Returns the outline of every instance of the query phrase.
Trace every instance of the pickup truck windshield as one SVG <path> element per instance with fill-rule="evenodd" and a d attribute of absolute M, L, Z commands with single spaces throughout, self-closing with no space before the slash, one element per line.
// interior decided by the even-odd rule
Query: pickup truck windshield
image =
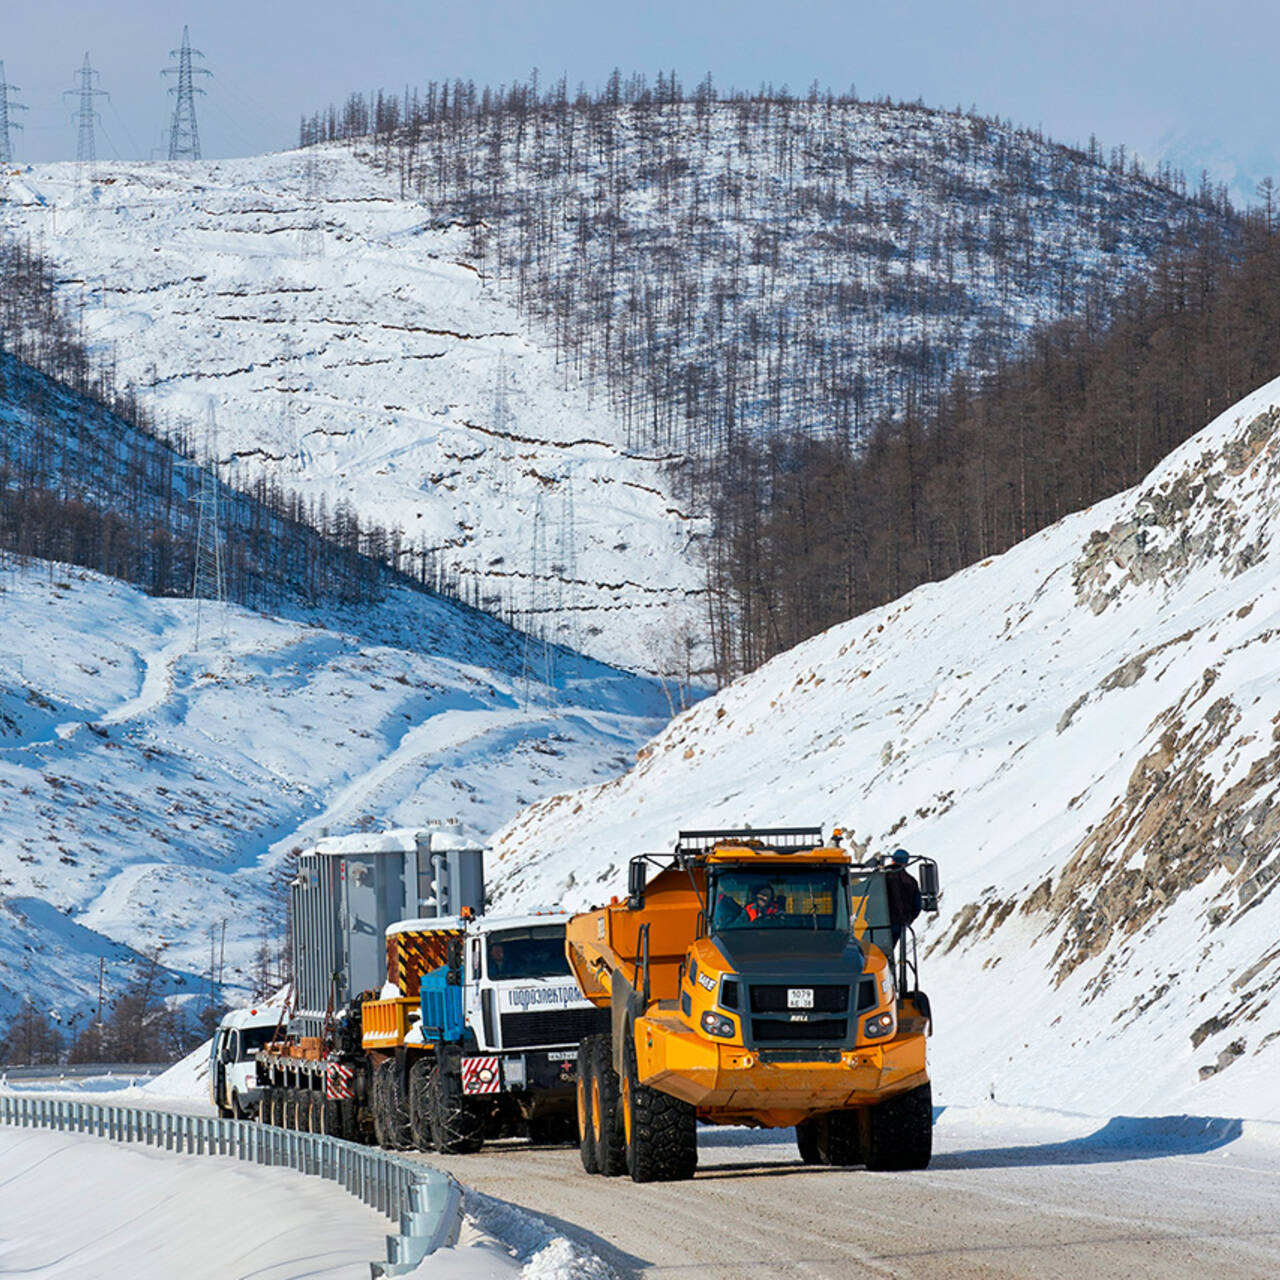
<path fill-rule="evenodd" d="M 709 913 L 712 933 L 749 928 L 849 931 L 848 881 L 845 871 L 832 868 L 749 868 L 733 867 L 713 872 L 710 877 Z"/>
<path fill-rule="evenodd" d="M 570 972 L 565 952 L 565 934 L 563 925 L 548 925 L 495 932 L 489 935 L 487 941 L 488 976 L 490 980 L 505 980 L 568 976 Z"/>

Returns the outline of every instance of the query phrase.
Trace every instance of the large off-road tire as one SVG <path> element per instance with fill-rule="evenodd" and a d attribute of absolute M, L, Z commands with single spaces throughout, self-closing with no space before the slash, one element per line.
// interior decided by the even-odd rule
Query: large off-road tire
<path fill-rule="evenodd" d="M 579 1044 L 577 1064 L 576 1102 L 580 1157 L 584 1170 L 589 1174 L 600 1174 L 591 1120 L 591 1102 L 593 1067 L 593 1045 L 596 1037 L 592 1036 L 581 1040 Z"/>
<path fill-rule="evenodd" d="M 384 1065 L 386 1072 L 386 1080 L 383 1093 L 385 1109 L 384 1130 L 390 1148 L 396 1150 L 409 1149 L 413 1144 L 410 1123 L 409 1100 L 404 1074 L 398 1062 L 389 1059 Z"/>
<path fill-rule="evenodd" d="M 620 1096 L 620 1080 L 613 1066 L 612 1040 L 609 1035 L 592 1036 L 592 1075 L 590 1101 L 592 1133 L 599 1172 L 605 1176 L 619 1176 L 627 1171 L 626 1152 L 619 1106 Z"/>
<path fill-rule="evenodd" d="M 377 1146 L 387 1149 L 390 1145 L 386 1124 L 386 1106 L 385 1091 L 386 1079 L 385 1068 L 387 1064 L 385 1061 L 375 1066 L 372 1072 L 371 1104 L 370 1109 L 373 1117 L 374 1137 Z"/>
<path fill-rule="evenodd" d="M 896 1096 L 865 1112 L 862 1130 L 863 1155 L 867 1169 L 875 1171 L 894 1171 L 926 1168 L 930 1162 L 932 1146 L 932 1117 L 931 1086 L 927 1083 L 907 1093 Z"/>
<path fill-rule="evenodd" d="M 802 1162 L 808 1165 L 815 1165 L 824 1163 L 819 1150 L 818 1135 L 818 1126 L 819 1120 L 815 1118 L 798 1123 L 796 1127 L 796 1137 L 798 1150 Z"/>
<path fill-rule="evenodd" d="M 687 1102 L 639 1083 L 633 1032 L 628 1028 L 624 1052 L 625 1071 L 620 1105 L 627 1170 L 635 1183 L 692 1179 L 697 1163 L 696 1112 Z"/>
<path fill-rule="evenodd" d="M 409 1072 L 409 1102 L 410 1130 L 413 1146 L 420 1151 L 429 1151 L 433 1149 L 430 1109 L 430 1075 L 435 1060 L 420 1056 L 413 1064 Z"/>
<path fill-rule="evenodd" d="M 274 1123 L 272 1116 L 272 1110 L 274 1103 L 274 1090 L 269 1086 L 265 1086 L 260 1089 L 257 1116 L 259 1123 L 270 1125 Z"/>
<path fill-rule="evenodd" d="M 432 1143 L 437 1151 L 447 1154 L 469 1154 L 479 1151 L 483 1145 L 483 1123 L 462 1092 L 460 1079 L 437 1061 L 429 1073 L 427 1091 Z"/>
<path fill-rule="evenodd" d="M 823 1122 L 817 1132 L 817 1145 L 820 1163 L 831 1166 L 846 1166 L 859 1163 L 862 1158 L 860 1131 L 862 1120 L 862 1113 L 856 1109 L 831 1113 L 819 1119 Z"/>

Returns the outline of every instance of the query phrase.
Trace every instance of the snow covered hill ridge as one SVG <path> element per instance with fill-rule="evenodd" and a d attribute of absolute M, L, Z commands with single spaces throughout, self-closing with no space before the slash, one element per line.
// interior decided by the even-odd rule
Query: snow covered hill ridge
<path fill-rule="evenodd" d="M 263 945 L 272 963 L 286 925 L 281 876 L 288 854 L 330 828 L 336 833 L 459 818 L 472 838 L 483 839 L 527 802 L 554 791 L 615 774 L 671 713 L 658 684 L 558 650 L 549 668 L 535 645 L 523 666 L 517 637 L 495 620 L 407 589 L 392 589 L 380 605 L 328 612 L 326 626 L 202 603 L 201 640 L 196 644 L 197 601 L 151 598 L 129 586 L 71 566 L 1 558 L 0 595 L 5 641 L 0 657 L 0 1028 L 29 993 L 72 1035 L 97 1002 L 99 959 L 105 957 L 108 1000 L 128 985 L 146 956 L 159 956 L 166 992 L 201 1013 L 209 988 L 211 930 L 220 957 L 225 920 L 225 999 L 248 998 Z"/>
<path fill-rule="evenodd" d="M 942 914 L 921 928 L 922 984 L 933 999 L 935 1101 L 963 1102 L 986 1098 L 1105 1114 L 1182 1112 L 1280 1119 L 1280 1001 L 1272 999 L 1280 967 L 1280 591 L 1280 379 L 1247 397 L 1170 456 L 1135 489 L 1062 521 L 1003 554 L 813 638 L 673 721 L 624 777 L 536 804 L 500 832 L 499 906 L 537 895 L 579 907 L 625 891 L 625 861 L 636 852 L 669 848 L 679 828 L 838 822 L 869 855 L 900 845 L 938 859 L 945 884 Z"/>
<path fill-rule="evenodd" d="M 333 510 L 346 501 L 367 521 L 402 530 L 408 555 L 427 557 L 463 597 L 536 633 L 623 666 L 687 677 L 701 581 L 689 549 L 704 525 L 674 499 L 666 455 L 628 448 L 625 430 L 593 391 L 530 335 L 511 301 L 467 263 L 467 231 L 455 225 L 437 226 L 421 203 L 401 197 L 399 184 L 339 149 L 194 164 L 101 162 L 87 175 L 71 164 L 42 165 L 0 175 L 0 229 L 36 241 L 59 275 L 59 296 L 83 318 L 84 337 L 163 424 L 185 424 L 199 446 L 212 404 L 216 411 L 215 452 L 223 479 L 241 488 L 262 474 Z"/>

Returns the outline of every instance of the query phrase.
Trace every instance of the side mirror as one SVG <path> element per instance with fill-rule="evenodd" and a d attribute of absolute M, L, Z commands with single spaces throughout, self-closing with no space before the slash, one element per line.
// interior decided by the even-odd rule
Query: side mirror
<path fill-rule="evenodd" d="M 935 913 L 938 909 L 938 901 L 940 894 L 940 886 L 937 865 L 931 860 L 922 860 L 918 866 L 918 881 L 920 889 L 922 902 L 922 909 L 928 913 Z"/>
<path fill-rule="evenodd" d="M 452 936 L 447 939 L 446 946 L 446 984 L 453 986 L 462 985 L 462 945 L 460 937 Z"/>
<path fill-rule="evenodd" d="M 644 907 L 647 875 L 645 862 L 638 858 L 632 860 L 629 866 L 628 893 L 628 909 L 633 910 L 640 910 Z"/>

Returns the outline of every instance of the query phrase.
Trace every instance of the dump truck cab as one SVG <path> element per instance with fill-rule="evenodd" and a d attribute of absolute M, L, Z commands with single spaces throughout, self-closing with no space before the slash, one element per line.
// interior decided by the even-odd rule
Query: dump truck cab
<path fill-rule="evenodd" d="M 920 1167 L 928 1161 L 931 1115 L 925 1053 L 927 999 L 900 984 L 883 891 L 884 863 L 855 864 L 836 839 L 826 843 L 819 828 L 682 832 L 672 855 L 641 855 L 632 861 L 628 899 L 573 918 L 566 933 L 570 961 L 585 997 L 612 1011 L 608 1056 L 597 1041 L 580 1048 L 580 1127 L 589 1132 L 582 1157 L 590 1172 L 639 1172 L 639 1179 L 691 1176 L 696 1159 L 695 1122 L 797 1127 L 802 1157 L 813 1162 L 840 1164 L 862 1162 L 878 1167 Z M 681 1148 L 679 1157 L 650 1158 L 632 1130 L 636 1099 L 666 1117 L 667 1145 Z M 884 1103 L 911 1098 L 881 1113 Z"/>

